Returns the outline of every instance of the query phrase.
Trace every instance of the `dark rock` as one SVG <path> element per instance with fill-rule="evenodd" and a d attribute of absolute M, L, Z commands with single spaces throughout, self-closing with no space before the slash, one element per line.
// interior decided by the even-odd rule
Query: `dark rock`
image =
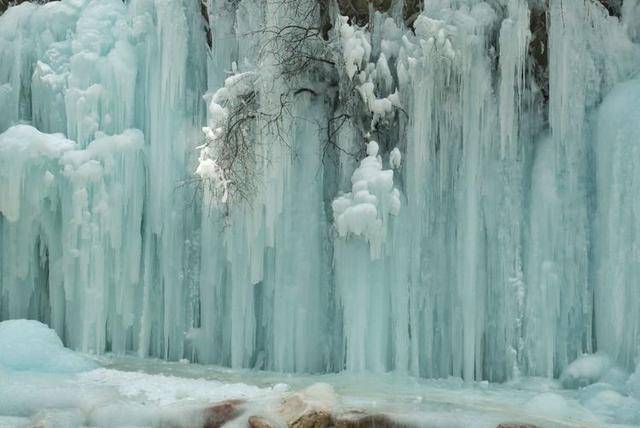
<path fill-rule="evenodd" d="M 266 418 L 258 416 L 251 416 L 248 421 L 248 424 L 250 428 L 275 428 L 276 425 Z"/>
<path fill-rule="evenodd" d="M 497 428 L 536 428 L 536 426 L 530 424 L 514 423 L 502 423 L 497 426 Z"/>
<path fill-rule="evenodd" d="M 621 0 L 599 0 L 599 1 L 609 14 L 609 15 L 614 16 L 619 18 L 621 15 L 621 10 L 623 1 Z"/>
<path fill-rule="evenodd" d="M 325 411 L 321 410 L 311 410 L 301 415 L 296 419 L 288 423 L 287 426 L 291 428 L 329 428 L 332 424 L 332 418 L 331 414 Z"/>
<path fill-rule="evenodd" d="M 222 402 L 211 405 L 205 409 L 203 428 L 219 428 L 223 425 L 239 416 L 242 412 L 242 406 L 245 402 L 241 400 L 227 400 Z"/>
<path fill-rule="evenodd" d="M 287 397 L 283 400 L 278 410 L 279 415 L 289 428 L 326 428 L 333 425 L 332 411 L 336 402 L 336 397 L 332 387 L 327 384 L 319 383 L 310 386 Z"/>
<path fill-rule="evenodd" d="M 335 423 L 335 428 L 393 428 L 401 426 L 401 425 L 393 421 L 389 416 L 382 414 L 370 414 L 359 411 L 353 411 L 341 415 L 336 418 Z"/>
<path fill-rule="evenodd" d="M 293 428 L 326 428 L 330 426 L 332 421 L 331 413 L 326 409 L 321 409 L 315 408 L 304 401 L 303 396 L 299 395 L 293 395 L 284 400 L 279 412 L 282 417 L 285 421 L 288 427 Z"/>
<path fill-rule="evenodd" d="M 533 76 L 541 92 L 543 98 L 545 102 L 549 100 L 549 69 L 548 46 L 548 33 L 547 8 L 533 8 L 530 12 L 530 23 L 531 39 L 529 47 L 529 55 L 533 70 Z"/>

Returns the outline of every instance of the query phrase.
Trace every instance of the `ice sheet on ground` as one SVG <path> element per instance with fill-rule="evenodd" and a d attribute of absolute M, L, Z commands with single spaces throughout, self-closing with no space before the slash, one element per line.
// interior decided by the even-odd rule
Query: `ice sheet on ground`
<path fill-rule="evenodd" d="M 634 425 L 639 422 L 631 413 L 638 406 L 638 401 L 604 387 L 596 391 L 585 388 L 577 390 L 562 389 L 560 382 L 539 378 L 521 379 L 502 386 L 485 382 L 466 383 L 459 379 L 427 380 L 396 374 L 366 374 L 298 375 L 246 370 L 234 370 L 213 366 L 168 362 L 130 357 L 107 357 L 99 360 L 104 367 L 80 373 L 40 373 L 9 371 L 0 372 L 0 424 L 7 426 L 27 426 L 43 419 L 53 426 L 155 426 L 174 422 L 181 426 L 198 423 L 206 406 L 228 399 L 244 399 L 250 403 L 248 410 L 242 417 L 272 409 L 288 392 L 297 391 L 319 382 L 327 383 L 335 389 L 339 399 L 338 411 L 358 410 L 391 415 L 394 419 L 418 426 L 426 424 L 436 427 L 494 427 L 504 422 L 532 423 L 538 426 L 587 427 L 613 426 L 617 422 Z"/>
<path fill-rule="evenodd" d="M 13 320 L 0 323 L 0 426 L 30 426 L 37 423 L 47 426 L 68 427 L 89 426 L 158 426 L 168 423 L 187 427 L 201 424 L 205 407 L 231 398 L 247 401 L 239 423 L 255 413 L 272 413 L 287 394 L 307 388 L 304 395 L 311 401 L 324 401 L 337 414 L 354 411 L 389 414 L 396 420 L 417 426 L 421 425 L 455 427 L 493 427 L 506 422 L 531 423 L 540 426 L 593 427 L 616 423 L 640 424 L 640 404 L 636 396 L 639 373 L 630 375 L 614 368 L 605 355 L 585 355 L 570 365 L 560 381 L 538 378 L 522 378 L 503 385 L 484 382 L 466 383 L 457 378 L 426 380 L 399 374 L 344 373 L 321 375 L 294 375 L 262 371 L 234 370 L 213 366 L 128 357 L 88 357 L 64 348 L 55 332 L 37 321 Z M 327 400 L 326 390 L 336 390 L 337 400 Z M 576 389 L 561 389 L 569 378 Z"/>

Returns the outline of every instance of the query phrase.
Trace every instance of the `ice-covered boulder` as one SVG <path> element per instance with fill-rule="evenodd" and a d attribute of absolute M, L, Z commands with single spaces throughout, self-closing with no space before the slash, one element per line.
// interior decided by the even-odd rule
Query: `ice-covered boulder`
<path fill-rule="evenodd" d="M 609 422 L 615 421 L 619 423 L 625 423 L 636 427 L 640 422 L 640 402 L 632 397 L 627 395 L 621 391 L 617 391 L 609 384 L 603 382 L 599 382 L 588 386 L 580 391 L 578 397 L 582 406 Z"/>
<path fill-rule="evenodd" d="M 611 361 L 607 356 L 600 354 L 595 354 L 591 355 L 585 355 L 577 359 L 568 366 L 561 375 L 561 379 L 562 385 L 566 388 L 574 389 L 581 388 L 596 382 L 604 376 L 612 367 Z"/>
<path fill-rule="evenodd" d="M 0 322 L 0 368 L 8 370 L 19 371 L 46 372 L 52 373 L 59 372 L 77 372 L 89 370 L 95 367 L 94 363 L 88 359 L 64 347 L 61 340 L 54 331 L 45 325 L 37 321 L 20 319 Z"/>
<path fill-rule="evenodd" d="M 561 378 L 564 386 L 568 388 L 580 388 L 577 397 L 582 406 L 597 415 L 605 421 L 629 424 L 636 427 L 640 422 L 640 402 L 634 394 L 634 377 L 637 373 L 630 376 L 624 369 L 615 366 L 612 360 L 606 356 L 601 354 L 582 356 L 568 366 Z"/>
<path fill-rule="evenodd" d="M 632 396 L 634 396 L 635 399 L 640 400 L 640 362 L 635 371 L 629 378 L 627 382 L 627 387 Z"/>

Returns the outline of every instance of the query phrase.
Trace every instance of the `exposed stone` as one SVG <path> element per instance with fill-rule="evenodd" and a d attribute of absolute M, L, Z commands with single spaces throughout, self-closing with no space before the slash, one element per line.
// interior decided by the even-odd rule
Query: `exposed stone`
<path fill-rule="evenodd" d="M 337 2 L 341 15 L 349 17 L 351 22 L 361 26 L 368 24 L 370 17 L 370 11 L 388 12 L 392 4 L 392 0 L 338 0 Z M 414 21 L 424 7 L 424 0 L 405 0 L 403 3 L 403 15 L 408 27 L 412 27 Z"/>
<path fill-rule="evenodd" d="M 250 428 L 275 428 L 276 424 L 266 418 L 258 416 L 251 416 L 248 420 L 248 424 Z"/>
<path fill-rule="evenodd" d="M 497 428 L 538 428 L 535 426 L 530 424 L 512 423 L 502 423 L 497 426 Z"/>
<path fill-rule="evenodd" d="M 287 426 L 291 428 L 327 428 L 332 425 L 332 418 L 331 414 L 325 411 L 319 410 L 311 410 L 301 415 L 296 419 L 292 421 L 287 423 Z"/>
<path fill-rule="evenodd" d="M 546 103 L 549 98 L 549 75 L 548 52 L 548 33 L 547 12 L 546 8 L 533 8 L 530 12 L 530 24 L 531 38 L 529 46 L 529 60 L 533 69 L 533 76 L 540 90 L 542 96 Z"/>
<path fill-rule="evenodd" d="M 609 15 L 614 16 L 619 18 L 621 15 L 621 11 L 623 0 L 599 0 L 599 1 L 609 14 Z"/>
<path fill-rule="evenodd" d="M 205 1 L 201 1 L 201 6 L 200 8 L 201 16 L 203 20 L 206 37 L 207 44 L 210 50 L 213 45 L 212 32 L 209 18 L 208 3 Z"/>
<path fill-rule="evenodd" d="M 19 0 L 15 1 L 5 0 L 0 0 L 0 14 L 1 14 L 7 10 L 10 5 L 19 4 L 27 1 L 29 0 Z"/>
<path fill-rule="evenodd" d="M 393 421 L 389 416 L 382 414 L 371 414 L 360 411 L 351 411 L 340 415 L 335 419 L 335 428 L 394 428 L 402 425 Z"/>
<path fill-rule="evenodd" d="M 332 411 L 337 401 L 333 388 L 327 384 L 315 384 L 305 389 L 297 392 L 287 397 L 283 400 L 278 412 L 288 427 L 295 428 L 325 428 L 332 425 Z"/>
<path fill-rule="evenodd" d="M 223 425 L 239 416 L 242 412 L 242 406 L 245 402 L 241 400 L 227 400 L 222 402 L 211 405 L 205 409 L 203 428 L 219 428 Z"/>

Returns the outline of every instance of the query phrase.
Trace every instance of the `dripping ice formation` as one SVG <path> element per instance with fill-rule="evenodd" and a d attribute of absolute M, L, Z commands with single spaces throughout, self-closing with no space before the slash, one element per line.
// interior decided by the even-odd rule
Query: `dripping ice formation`
<path fill-rule="evenodd" d="M 289 372 L 394 371 L 417 376 L 503 381 L 522 375 L 556 377 L 581 354 L 605 353 L 624 369 L 634 370 L 640 346 L 640 295 L 637 246 L 639 135 L 640 7 L 637 1 L 625 0 L 620 18 L 610 16 L 597 1 L 548 1 L 548 90 L 532 66 L 530 16 L 535 3 L 522 0 L 429 0 L 409 30 L 396 10 L 372 14 L 368 28 L 359 27 L 333 9 L 329 43 L 334 71 L 319 67 L 285 77 L 262 29 L 283 27 L 299 17 L 272 2 L 210 0 L 207 5 L 212 42 L 210 51 L 199 2 L 178 0 L 65 0 L 38 6 L 26 3 L 9 9 L 0 20 L 0 319 L 29 318 L 47 322 L 69 347 L 87 352 L 141 355 Z M 227 202 L 225 187 L 241 184 L 221 173 L 225 155 L 218 137 L 231 113 L 250 102 L 263 113 L 241 130 L 251 154 L 243 166 L 253 173 L 249 201 Z M 269 121 L 288 92 L 287 114 Z"/>

